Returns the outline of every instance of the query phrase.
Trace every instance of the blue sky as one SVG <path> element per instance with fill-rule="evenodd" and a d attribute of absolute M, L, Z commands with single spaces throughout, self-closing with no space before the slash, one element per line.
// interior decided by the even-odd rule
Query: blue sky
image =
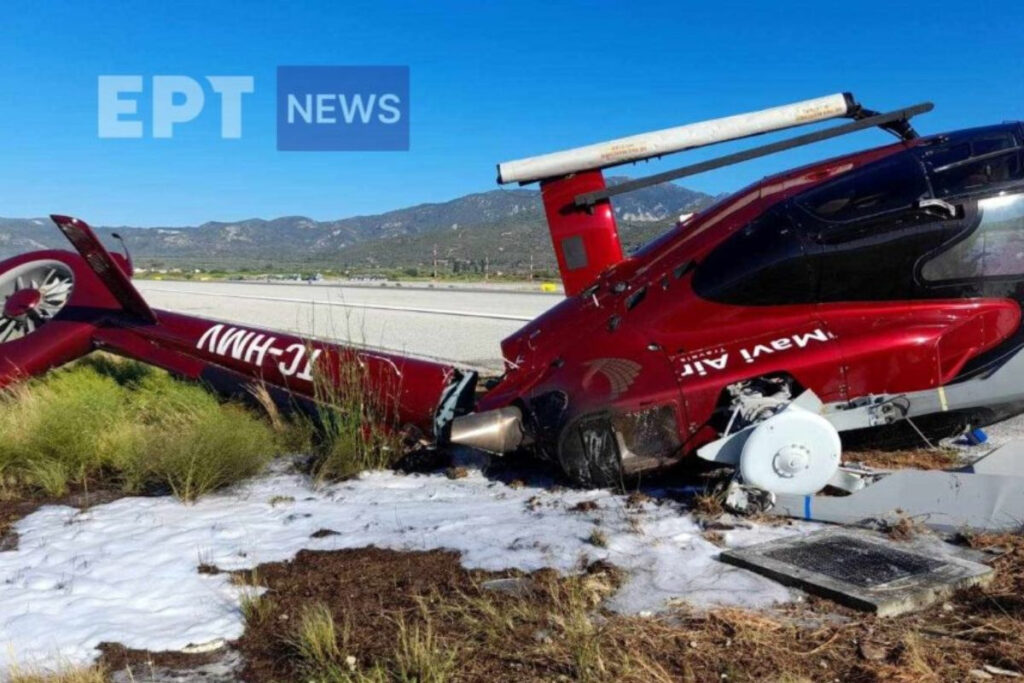
<path fill-rule="evenodd" d="M 98 225 L 164 226 L 299 214 L 322 220 L 371 213 L 493 189 L 496 162 L 850 89 L 869 107 L 885 109 L 931 99 L 938 109 L 917 121 L 922 132 L 933 132 L 1024 117 L 1024 2 L 961 2 L 666 3 L 556 2 L 173 2 L 14 2 L 0 7 L 0 216 L 27 217 L 55 212 L 76 214 Z M 277 152 L 275 141 L 275 77 L 277 65 L 370 65 L 409 65 L 411 77 L 411 150 L 407 152 Z M 194 123 L 176 128 L 173 140 L 97 138 L 97 76 L 105 74 L 254 76 L 256 92 L 244 98 L 242 139 L 221 140 L 218 110 L 210 105 Z M 688 179 L 685 185 L 712 193 L 729 191 L 766 174 L 823 156 L 889 141 L 881 132 L 871 132 Z M 659 171 L 732 149 L 723 146 L 621 170 L 633 176 Z"/>

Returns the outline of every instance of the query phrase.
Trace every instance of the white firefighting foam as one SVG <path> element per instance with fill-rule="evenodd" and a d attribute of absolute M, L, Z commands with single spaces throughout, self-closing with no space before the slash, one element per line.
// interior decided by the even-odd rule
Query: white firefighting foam
<path fill-rule="evenodd" d="M 587 561 L 603 559 L 627 571 L 628 579 L 609 606 L 625 612 L 656 610 L 675 598 L 700 606 L 719 604 L 761 606 L 792 599 L 788 589 L 748 572 L 721 564 L 714 558 L 721 550 L 704 539 L 695 521 L 674 503 L 644 503 L 638 510 L 627 507 L 625 498 L 606 491 L 549 490 L 531 487 L 513 488 L 472 471 L 467 478 L 451 480 L 439 475 L 365 474 L 356 480 L 316 489 L 305 476 L 274 473 L 187 506 L 172 498 L 126 498 L 83 511 L 63 506 L 47 506 L 17 523 L 18 549 L 0 553 L 0 673 L 14 663 L 44 668 L 93 661 L 100 642 L 118 642 L 132 648 L 163 652 L 240 636 L 244 628 L 239 606 L 240 591 L 225 574 L 199 574 L 200 562 L 231 571 L 291 558 L 301 549 L 334 549 L 373 546 L 402 550 L 450 549 L 461 552 L 464 566 L 489 570 L 554 568 L 569 572 Z M 734 548 L 809 529 L 806 524 L 787 527 L 755 527 L 724 532 L 725 544 Z M 607 537 L 607 547 L 598 547 L 588 540 L 596 527 Z M 581 501 L 594 501 L 598 509 L 581 513 L 569 509 Z M 339 533 L 315 539 L 310 535 L 325 527 Z"/>

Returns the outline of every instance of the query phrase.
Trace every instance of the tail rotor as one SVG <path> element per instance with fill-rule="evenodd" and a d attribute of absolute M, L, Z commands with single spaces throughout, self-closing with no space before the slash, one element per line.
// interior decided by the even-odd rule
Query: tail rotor
<path fill-rule="evenodd" d="M 46 259 L 27 262 L 0 274 L 0 301 L 4 302 L 0 315 L 0 345 L 28 336 L 57 316 L 69 301 L 74 288 L 74 277 L 70 268 L 60 261 Z"/>

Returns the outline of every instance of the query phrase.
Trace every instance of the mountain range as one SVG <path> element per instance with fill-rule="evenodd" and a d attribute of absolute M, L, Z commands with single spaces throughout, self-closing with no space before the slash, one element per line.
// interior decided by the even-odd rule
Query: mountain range
<path fill-rule="evenodd" d="M 153 268 L 261 269 L 278 271 L 290 269 L 375 270 L 432 268 L 435 256 L 441 267 L 455 270 L 488 268 L 491 272 L 554 268 L 555 263 L 545 223 L 539 190 L 511 189 L 470 194 L 444 203 L 422 204 L 370 216 L 360 216 L 330 221 L 318 221 L 302 216 L 287 216 L 268 220 L 255 218 L 232 222 L 210 222 L 194 227 L 97 227 L 98 234 L 111 249 L 121 249 L 111 235 L 116 232 L 124 238 L 138 266 Z M 669 183 L 620 196 L 613 201 L 623 244 L 629 250 L 668 229 L 682 213 L 697 211 L 713 202 L 714 197 Z M 0 258 L 31 250 L 68 247 L 67 242 L 47 218 L 0 218 Z M 612 177 L 608 184 L 622 182 L 628 178 Z"/>

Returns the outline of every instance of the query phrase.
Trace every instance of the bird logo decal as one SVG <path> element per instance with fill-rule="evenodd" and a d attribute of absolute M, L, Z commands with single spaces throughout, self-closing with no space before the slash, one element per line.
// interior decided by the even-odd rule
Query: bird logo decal
<path fill-rule="evenodd" d="M 583 377 L 582 384 L 584 389 L 589 389 L 596 375 L 603 375 L 607 380 L 610 391 L 610 398 L 614 400 L 629 389 L 641 370 L 640 364 L 630 360 L 619 358 L 600 358 L 587 363 L 588 370 Z"/>

